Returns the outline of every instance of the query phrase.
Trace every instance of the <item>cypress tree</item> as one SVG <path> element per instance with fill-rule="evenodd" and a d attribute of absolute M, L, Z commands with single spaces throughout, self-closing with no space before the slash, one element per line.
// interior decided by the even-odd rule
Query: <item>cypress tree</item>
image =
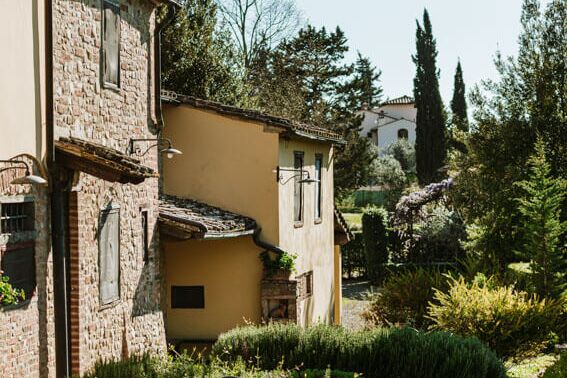
<path fill-rule="evenodd" d="M 456 70 L 454 78 L 454 86 L 453 97 L 451 103 L 451 109 L 453 116 L 453 123 L 458 129 L 468 133 L 469 128 L 467 113 L 467 106 L 465 96 L 465 86 L 462 73 L 462 68 L 459 60 Z"/>
<path fill-rule="evenodd" d="M 416 21 L 417 26 L 416 35 L 416 55 L 411 57 L 416 65 L 416 75 L 414 81 L 414 94 L 417 111 L 416 122 L 416 146 L 417 174 L 420 185 L 424 185 L 439 180 L 442 175 L 439 171 L 443 166 L 446 156 L 445 123 L 445 114 L 439 88 L 438 77 L 439 73 L 436 67 L 436 59 L 437 55 L 436 42 L 432 34 L 432 28 L 427 10 L 424 10 L 423 21 L 423 27 Z"/>
<path fill-rule="evenodd" d="M 539 295 L 549 297 L 559 297 L 567 287 L 567 276 L 565 272 L 567 267 L 567 255 L 561 240 L 567 230 L 567 222 L 561 221 L 561 205 L 567 193 L 567 180 L 560 178 L 556 178 L 551 175 L 551 167 L 546 158 L 543 140 L 539 139 L 536 144 L 535 152 L 528 161 L 531 168 L 531 178 L 516 183 L 523 191 L 522 196 L 517 199 L 520 211 L 523 217 L 519 229 L 524 236 L 523 243 L 518 251 L 522 257 L 530 259 L 533 276 L 533 282 Z"/>

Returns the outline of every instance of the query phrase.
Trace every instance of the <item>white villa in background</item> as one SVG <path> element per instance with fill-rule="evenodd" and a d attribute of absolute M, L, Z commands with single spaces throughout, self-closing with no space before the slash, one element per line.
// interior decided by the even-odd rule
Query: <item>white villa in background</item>
<path fill-rule="evenodd" d="M 364 103 L 359 113 L 364 116 L 362 123 L 361 136 L 371 138 L 373 142 L 379 149 L 381 153 L 391 144 L 402 138 L 406 138 L 411 144 L 415 143 L 416 133 L 416 112 L 415 103 L 413 98 L 408 96 L 401 97 L 389 100 L 376 107 L 370 108 Z"/>

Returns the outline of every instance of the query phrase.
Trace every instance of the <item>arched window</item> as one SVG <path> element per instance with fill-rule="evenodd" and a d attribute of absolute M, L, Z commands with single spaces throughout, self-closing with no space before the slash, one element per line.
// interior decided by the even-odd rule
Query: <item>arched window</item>
<path fill-rule="evenodd" d="M 403 128 L 398 130 L 398 139 L 408 139 L 408 130 Z"/>

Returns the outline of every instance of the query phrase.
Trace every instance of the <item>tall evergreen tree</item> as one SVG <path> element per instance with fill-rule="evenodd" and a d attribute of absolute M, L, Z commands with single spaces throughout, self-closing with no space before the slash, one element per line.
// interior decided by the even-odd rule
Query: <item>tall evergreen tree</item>
<path fill-rule="evenodd" d="M 229 33 L 218 26 L 217 21 L 217 7 L 214 0 L 190 0 L 185 3 L 184 7 L 177 12 L 173 21 L 162 33 L 162 78 L 163 88 L 205 99 L 210 99 L 234 105 L 249 105 L 246 87 L 242 69 L 239 65 L 238 55 Z M 166 14 L 167 8 L 163 6 L 157 16 L 162 17 Z"/>
<path fill-rule="evenodd" d="M 335 187 L 337 196 L 367 184 L 373 172 L 373 162 L 376 158 L 376 154 L 368 138 L 359 138 L 361 119 L 356 113 L 362 97 L 369 93 L 360 76 L 354 73 L 354 66 L 344 63 L 344 55 L 348 51 L 347 40 L 340 28 L 330 32 L 324 28 L 318 29 L 312 26 L 306 26 L 295 38 L 282 42 L 274 51 L 264 51 L 252 66 L 255 92 L 262 110 L 318 126 L 330 128 L 342 135 L 348 144 L 336 147 L 335 174 Z M 372 79 L 376 78 L 376 71 L 370 66 L 365 73 Z M 380 89 L 374 81 L 371 95 L 378 96 Z"/>
<path fill-rule="evenodd" d="M 454 86 L 453 97 L 451 103 L 451 108 L 453 119 L 453 123 L 458 129 L 463 131 L 467 133 L 469 129 L 467 111 L 467 105 L 465 95 L 465 82 L 464 84 L 462 69 L 460 61 L 459 60 L 456 70 L 454 78 Z"/>
<path fill-rule="evenodd" d="M 561 204 L 567 193 L 567 183 L 564 179 L 552 177 L 550 165 L 546 159 L 543 141 L 539 139 L 536 144 L 535 152 L 528 161 L 531 168 L 531 178 L 516 183 L 522 190 L 522 196 L 517 199 L 522 217 L 519 229 L 524 241 L 519 250 L 522 257 L 530 260 L 533 276 L 533 282 L 539 295 L 550 297 L 559 297 L 567 286 L 567 253 L 562 245 L 561 238 L 567 231 L 567 222 L 561 222 Z"/>
<path fill-rule="evenodd" d="M 469 224 L 475 223 L 481 232 L 475 233 L 474 244 L 476 251 L 500 263 L 501 268 L 516 258 L 513 252 L 520 249 L 523 242 L 518 232 L 518 225 L 521 219 L 515 199 L 520 196 L 520 188 L 512 183 L 528 179 L 527 161 L 539 134 L 544 144 L 546 157 L 554 177 L 567 177 L 567 77 L 566 73 L 567 39 L 567 1 L 550 1 L 543 10 L 538 0 L 524 0 L 521 22 L 522 26 L 516 57 L 506 58 L 497 53 L 496 65 L 500 78 L 495 81 L 487 81 L 471 91 L 471 100 L 474 106 L 474 128 L 466 135 L 467 154 L 455 154 L 455 169 L 460 173 L 452 194 L 461 213 Z M 561 219 L 567 220 L 567 200 L 563 200 Z"/>
<path fill-rule="evenodd" d="M 371 108 L 377 105 L 381 102 L 383 90 L 379 84 L 379 80 L 382 72 L 378 70 L 372 64 L 369 58 L 362 56 L 359 51 L 354 68 L 354 77 L 348 84 L 345 89 L 352 91 L 350 98 L 354 103 L 350 105 L 354 108 L 359 108 L 362 104 L 366 104 Z"/>
<path fill-rule="evenodd" d="M 414 95 L 417 109 L 416 124 L 416 148 L 417 174 L 420 185 L 424 185 L 439 180 L 442 175 L 439 171 L 443 166 L 446 158 L 445 124 L 446 118 L 440 93 L 438 79 L 439 73 L 436 67 L 436 60 L 437 56 L 436 43 L 432 33 L 432 28 L 427 10 L 424 10 L 423 21 L 423 28 L 417 20 L 416 41 L 416 54 L 412 57 L 416 67 L 416 75 L 414 81 Z"/>

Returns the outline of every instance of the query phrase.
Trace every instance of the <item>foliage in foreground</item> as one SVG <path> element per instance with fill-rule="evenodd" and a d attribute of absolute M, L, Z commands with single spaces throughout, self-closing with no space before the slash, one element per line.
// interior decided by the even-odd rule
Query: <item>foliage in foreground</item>
<path fill-rule="evenodd" d="M 2 271 L 0 271 L 0 305 L 6 306 L 19 303 L 21 301 L 25 300 L 25 295 L 24 290 L 16 289 L 9 283 L 9 277 L 1 275 Z"/>
<path fill-rule="evenodd" d="M 421 267 L 416 269 L 408 269 L 398 274 L 392 274 L 384 283 L 381 291 L 375 295 L 369 308 L 365 315 L 370 321 L 376 324 L 383 324 L 392 325 L 396 324 L 409 325 L 419 328 L 425 327 L 432 322 L 426 317 L 429 303 L 434 300 L 435 289 L 439 289 L 443 291 L 447 290 L 447 277 L 443 275 L 439 268 L 434 268 L 426 269 Z"/>
<path fill-rule="evenodd" d="M 565 353 L 562 353 L 558 361 L 552 366 L 548 369 L 546 371 L 543 377 L 544 378 L 563 378 L 567 377 L 567 352 L 563 352 Z"/>
<path fill-rule="evenodd" d="M 254 366 L 248 366 L 240 360 L 228 363 L 223 362 L 218 359 L 206 360 L 203 356 L 183 353 L 174 357 L 165 358 L 151 357 L 147 355 L 137 356 L 132 356 L 124 360 L 114 361 L 99 361 L 83 378 L 191 378 L 196 377 L 219 378 L 230 377 L 255 378 L 357 378 L 356 373 L 328 369 L 309 369 L 303 370 L 299 368 L 284 370 L 278 367 L 270 371 L 264 371 Z"/>
<path fill-rule="evenodd" d="M 340 370 L 360 372 L 365 376 L 378 378 L 383 377 L 506 377 L 503 364 L 496 355 L 479 341 L 473 338 L 464 338 L 441 332 L 422 333 L 408 328 L 400 329 L 377 329 L 369 331 L 351 332 L 339 327 L 319 326 L 303 329 L 295 325 L 274 324 L 262 327 L 250 326 L 235 329 L 221 335 L 213 348 L 214 355 L 227 362 L 242 360 L 253 366 L 268 370 L 281 366 L 285 368 L 294 368 L 300 366 L 305 368 L 322 369 L 329 367 Z"/>
<path fill-rule="evenodd" d="M 511 356 L 529 352 L 538 351 L 550 341 L 552 332 L 557 330 L 560 320 L 562 309 L 561 303 L 553 300 L 539 299 L 524 292 L 516 292 L 513 287 L 494 287 L 490 281 L 476 280 L 469 284 L 463 277 L 450 278 L 448 292 L 436 291 L 434 299 L 438 303 L 432 303 L 429 309 L 429 316 L 433 323 L 433 328 L 451 332 L 464 336 L 475 336 L 484 342 L 500 356 Z"/>

